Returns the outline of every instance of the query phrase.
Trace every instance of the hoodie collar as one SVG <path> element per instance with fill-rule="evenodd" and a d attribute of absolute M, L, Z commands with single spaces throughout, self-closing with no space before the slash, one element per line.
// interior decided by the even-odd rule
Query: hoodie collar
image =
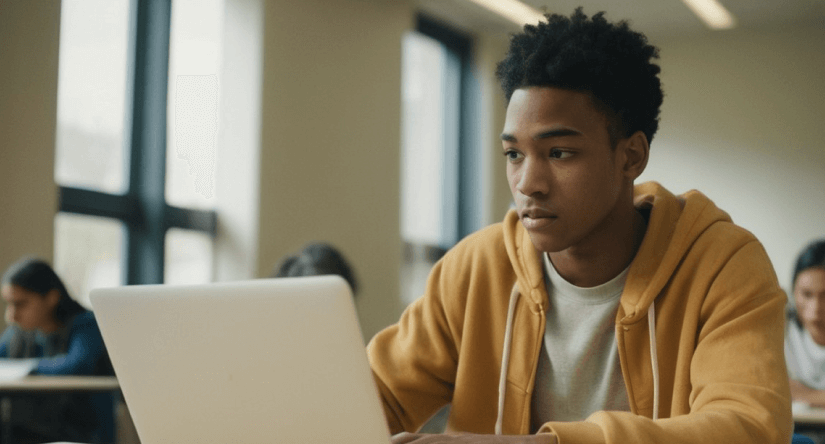
<path fill-rule="evenodd" d="M 625 315 L 621 320 L 621 324 L 632 324 L 644 318 L 649 307 L 667 283 L 683 258 L 698 237 L 713 223 L 721 221 L 731 222 L 729 215 L 714 205 L 712 201 L 700 192 L 693 190 L 681 195 L 676 196 L 656 182 L 647 182 L 637 186 L 634 191 L 634 204 L 638 209 L 650 212 L 647 231 L 637 254 L 632 263 L 621 301 L 621 306 Z"/>
<path fill-rule="evenodd" d="M 632 324 L 644 318 L 650 305 L 667 283 L 681 260 L 697 238 L 712 224 L 719 221 L 731 222 L 729 215 L 714 205 L 712 201 L 698 191 L 693 190 L 679 196 L 674 195 L 656 182 L 646 182 L 636 186 L 634 190 L 634 206 L 645 212 L 649 212 L 648 227 L 641 245 L 630 266 L 624 292 L 620 301 L 623 324 Z M 504 219 L 505 246 L 516 274 L 521 293 L 536 306 L 543 307 L 547 305 L 541 254 L 534 247 L 516 212 L 511 209 Z"/>

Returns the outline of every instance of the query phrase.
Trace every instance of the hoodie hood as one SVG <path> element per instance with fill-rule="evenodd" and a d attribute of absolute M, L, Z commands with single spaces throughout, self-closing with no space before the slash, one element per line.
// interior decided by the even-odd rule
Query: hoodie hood
<path fill-rule="evenodd" d="M 700 192 L 693 190 L 678 196 L 671 193 L 656 182 L 647 182 L 634 187 L 634 206 L 648 218 L 648 228 L 639 250 L 631 264 L 623 295 L 620 301 L 620 323 L 626 325 L 635 323 L 645 318 L 649 307 L 667 283 L 680 262 L 697 238 L 712 225 L 718 222 L 731 222 L 731 217 Z M 506 250 L 517 276 L 518 286 L 523 296 L 539 310 L 547 304 L 544 293 L 544 278 L 540 252 L 535 249 L 529 235 L 523 227 L 515 211 L 510 211 L 504 221 L 504 234 Z"/>

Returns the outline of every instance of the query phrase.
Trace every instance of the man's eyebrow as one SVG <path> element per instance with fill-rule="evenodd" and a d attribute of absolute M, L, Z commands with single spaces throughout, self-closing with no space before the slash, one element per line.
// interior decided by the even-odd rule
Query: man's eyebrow
<path fill-rule="evenodd" d="M 583 133 L 570 128 L 558 128 L 539 133 L 532 137 L 535 140 L 545 139 L 548 138 L 570 136 L 579 136 Z M 517 138 L 513 135 L 508 133 L 502 133 L 500 137 L 503 141 L 513 142 L 517 142 Z"/>
<path fill-rule="evenodd" d="M 554 129 L 543 132 L 536 135 L 532 139 L 536 140 L 556 137 L 573 136 L 578 136 L 583 134 L 576 130 L 569 128 L 557 128 L 559 129 Z"/>

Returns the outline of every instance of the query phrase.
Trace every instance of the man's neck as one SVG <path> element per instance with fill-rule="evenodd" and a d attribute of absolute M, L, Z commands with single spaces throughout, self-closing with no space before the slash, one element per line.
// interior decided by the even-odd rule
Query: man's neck
<path fill-rule="evenodd" d="M 647 225 L 645 218 L 634 208 L 630 214 L 618 223 L 616 228 L 605 233 L 604 240 L 582 248 L 570 248 L 563 251 L 552 253 L 547 253 L 554 267 L 561 277 L 572 284 L 581 287 L 594 287 L 607 282 L 619 274 L 629 266 L 636 254 L 644 237 Z"/>

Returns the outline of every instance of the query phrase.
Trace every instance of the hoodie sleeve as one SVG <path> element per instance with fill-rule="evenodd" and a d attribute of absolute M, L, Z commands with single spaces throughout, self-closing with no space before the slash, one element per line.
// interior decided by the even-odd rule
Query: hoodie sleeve
<path fill-rule="evenodd" d="M 425 294 L 406 309 L 397 323 L 378 333 L 370 342 L 367 350 L 370 363 L 384 406 L 385 413 L 392 433 L 417 430 L 440 408 L 450 402 L 458 360 L 454 332 L 443 305 L 442 271 L 443 259 L 434 266 L 430 275 Z"/>
<path fill-rule="evenodd" d="M 732 252 L 729 258 L 721 263 L 711 263 L 713 258 L 705 257 L 705 263 L 700 272 L 708 275 L 708 287 L 694 293 L 688 287 L 684 290 L 690 293 L 678 326 L 672 325 L 677 319 L 664 317 L 658 322 L 671 324 L 657 327 L 658 331 L 677 328 L 682 332 L 678 343 L 666 342 L 659 345 L 660 358 L 676 361 L 674 377 L 668 377 L 669 386 L 662 386 L 663 391 L 667 390 L 669 402 L 660 407 L 660 416 L 665 419 L 653 420 L 646 415 L 618 412 L 597 412 L 582 422 L 546 423 L 541 431 L 555 433 L 559 438 L 559 444 L 598 443 L 773 443 L 789 443 L 793 427 L 790 405 L 790 396 L 783 352 L 783 316 L 786 297 L 779 287 L 769 260 L 761 245 L 754 239 Z M 664 294 L 664 298 L 677 298 L 672 294 L 680 288 L 670 288 Z M 668 305 L 661 295 L 656 305 Z M 697 279 L 695 274 L 690 280 L 695 283 Z"/>

